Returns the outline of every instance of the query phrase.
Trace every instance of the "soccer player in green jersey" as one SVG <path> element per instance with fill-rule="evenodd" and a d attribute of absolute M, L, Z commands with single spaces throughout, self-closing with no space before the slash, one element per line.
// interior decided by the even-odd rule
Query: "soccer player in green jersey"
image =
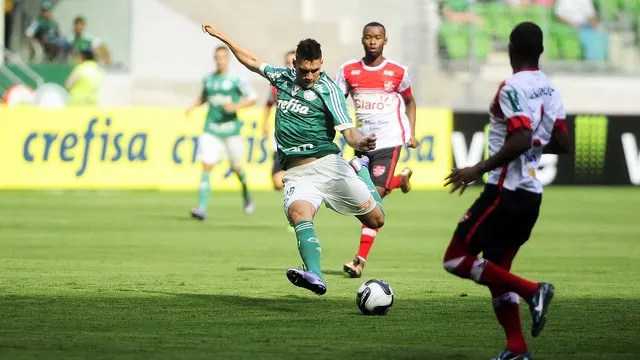
<path fill-rule="evenodd" d="M 254 213 L 255 207 L 250 195 L 247 184 L 247 177 L 242 167 L 242 161 L 245 150 L 245 141 L 240 135 L 242 125 L 237 116 L 237 111 L 241 109 L 255 104 L 257 97 L 252 88 L 244 81 L 237 76 L 228 73 L 229 57 L 229 49 L 224 46 L 216 47 L 215 54 L 216 72 L 204 78 L 202 93 L 197 101 L 187 109 L 187 117 L 193 109 L 207 103 L 209 109 L 203 131 L 198 140 L 197 158 L 202 164 L 202 175 L 199 190 L 199 202 L 198 207 L 191 209 L 192 218 L 202 220 L 206 219 L 209 196 L 211 187 L 210 182 L 210 173 L 214 166 L 220 163 L 225 155 L 242 186 L 244 211 L 248 215 Z"/>
<path fill-rule="evenodd" d="M 347 144 L 360 152 L 375 149 L 376 135 L 363 136 L 356 130 L 348 112 L 344 96 L 331 77 L 321 70 L 323 61 L 320 44 L 312 39 L 301 40 L 297 47 L 293 68 L 280 68 L 265 64 L 255 54 L 241 46 L 219 30 L 214 24 L 204 24 L 202 30 L 225 43 L 244 66 L 266 78 L 278 91 L 276 111 L 275 136 L 278 148 L 278 158 L 286 172 L 283 179 L 284 187 L 284 212 L 295 229 L 299 253 L 304 264 L 304 269 L 288 269 L 286 274 L 291 284 L 308 289 L 318 295 L 326 294 L 327 288 L 322 278 L 320 263 L 320 244 L 314 229 L 313 218 L 323 202 L 331 209 L 343 215 L 355 215 L 366 227 L 377 228 L 383 226 L 385 218 L 380 197 L 370 177 L 368 169 L 355 157 L 350 163 L 341 156 L 340 149 L 333 141 L 337 130 L 341 132 Z"/>

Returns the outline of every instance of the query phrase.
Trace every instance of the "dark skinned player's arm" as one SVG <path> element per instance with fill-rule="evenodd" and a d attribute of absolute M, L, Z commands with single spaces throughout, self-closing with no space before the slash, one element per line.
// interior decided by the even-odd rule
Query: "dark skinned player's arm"
<path fill-rule="evenodd" d="M 554 124 L 552 135 L 550 141 L 543 150 L 543 153 L 548 154 L 568 154 L 573 152 L 573 147 L 571 143 L 571 139 L 569 137 L 565 120 L 559 118 Z"/>
<path fill-rule="evenodd" d="M 415 132 L 416 124 L 416 108 L 417 110 L 416 102 L 411 92 L 409 94 L 403 97 L 406 109 L 405 112 L 409 120 L 411 129 L 411 133 L 415 138 L 416 130 Z"/>
<path fill-rule="evenodd" d="M 509 133 L 502 148 L 492 156 L 476 165 L 480 173 L 483 174 L 494 169 L 502 167 L 510 162 L 531 148 L 532 134 L 531 129 L 524 127 L 520 127 Z"/>

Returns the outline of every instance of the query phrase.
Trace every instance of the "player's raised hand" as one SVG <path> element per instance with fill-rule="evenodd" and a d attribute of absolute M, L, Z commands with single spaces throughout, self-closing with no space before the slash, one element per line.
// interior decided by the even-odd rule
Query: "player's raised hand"
<path fill-rule="evenodd" d="M 456 168 L 445 178 L 446 182 L 445 182 L 444 186 L 452 185 L 452 188 L 449 193 L 453 193 L 459 189 L 460 190 L 459 195 L 463 193 L 469 185 L 479 178 L 479 170 L 475 167 L 468 167 L 460 169 Z"/>
<path fill-rule="evenodd" d="M 358 145 L 358 150 L 363 151 L 370 151 L 375 149 L 376 145 L 377 138 L 376 138 L 375 134 L 369 134 L 371 135 L 363 136 Z"/>
<path fill-rule="evenodd" d="M 203 32 L 207 33 L 212 36 L 217 38 L 220 32 L 219 29 L 213 24 L 202 24 L 201 27 Z"/>

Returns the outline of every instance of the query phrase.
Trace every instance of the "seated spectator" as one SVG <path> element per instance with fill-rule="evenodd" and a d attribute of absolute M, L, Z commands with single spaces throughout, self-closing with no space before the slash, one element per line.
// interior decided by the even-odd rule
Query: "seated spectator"
<path fill-rule="evenodd" d="M 49 1 L 43 1 L 41 5 L 41 13 L 30 25 L 24 32 L 29 39 L 29 60 L 34 61 L 38 45 L 42 49 L 47 60 L 53 60 L 62 54 L 62 50 L 63 46 L 58 24 L 53 18 L 52 10 L 54 5 Z"/>
<path fill-rule="evenodd" d="M 592 60 L 603 61 L 607 59 L 608 45 L 608 41 L 606 33 L 601 29 L 595 8 L 592 0 L 556 0 L 555 14 L 560 21 L 569 25 L 576 31 L 583 49 L 583 56 L 585 60 Z"/>
<path fill-rule="evenodd" d="M 86 22 L 84 18 L 78 16 L 74 21 L 74 28 L 73 33 L 66 37 L 67 50 L 74 56 L 84 51 L 89 50 L 97 53 L 98 57 L 105 65 L 109 66 L 112 64 L 110 54 L 107 48 L 100 39 L 93 36 L 89 33 L 84 31 L 85 30 Z"/>
<path fill-rule="evenodd" d="M 451 23 L 463 25 L 464 24 L 469 24 L 482 25 L 485 20 L 470 10 L 474 0 L 444 0 L 442 8 L 442 15 L 445 21 Z"/>

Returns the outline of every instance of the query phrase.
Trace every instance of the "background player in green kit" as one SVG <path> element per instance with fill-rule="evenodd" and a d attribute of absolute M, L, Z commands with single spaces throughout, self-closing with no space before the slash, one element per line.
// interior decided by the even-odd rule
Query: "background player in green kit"
<path fill-rule="evenodd" d="M 237 116 L 237 110 L 255 104 L 257 97 L 249 85 L 237 76 L 228 73 L 229 57 L 229 51 L 227 47 L 221 46 L 215 49 L 216 72 L 205 77 L 201 94 L 197 101 L 187 109 L 187 117 L 193 109 L 207 103 L 209 108 L 203 131 L 198 140 L 197 159 L 202 162 L 203 170 L 199 190 L 199 202 L 198 207 L 192 209 L 191 214 L 193 218 L 202 220 L 206 219 L 207 207 L 210 191 L 210 173 L 214 166 L 220 163 L 225 155 L 229 161 L 231 168 L 241 182 L 242 188 L 244 211 L 248 215 L 254 212 L 255 208 L 248 189 L 246 175 L 241 165 L 245 149 L 245 141 L 240 135 L 242 125 Z"/>
<path fill-rule="evenodd" d="M 302 40 L 297 46 L 293 68 L 280 68 L 265 64 L 252 52 L 242 47 L 223 33 L 215 25 L 207 24 L 202 26 L 202 30 L 225 43 L 244 66 L 266 78 L 278 91 L 276 110 L 275 135 L 278 148 L 278 158 L 286 172 L 284 176 L 284 210 L 290 223 L 294 226 L 300 255 L 304 264 L 304 269 L 289 269 L 286 274 L 291 283 L 320 295 L 326 293 L 327 289 L 320 268 L 320 245 L 314 229 L 313 218 L 323 202 L 330 208 L 343 215 L 355 215 L 364 225 L 374 228 L 382 227 L 385 219 L 380 197 L 366 169 L 357 157 L 349 163 L 341 156 L 339 147 L 333 142 L 337 130 L 341 132 L 348 145 L 359 151 L 368 151 L 375 148 L 375 135 L 364 137 L 356 130 L 348 112 L 345 99 L 338 87 L 326 73 L 321 71 L 322 55 L 320 44 L 311 39 Z"/>

